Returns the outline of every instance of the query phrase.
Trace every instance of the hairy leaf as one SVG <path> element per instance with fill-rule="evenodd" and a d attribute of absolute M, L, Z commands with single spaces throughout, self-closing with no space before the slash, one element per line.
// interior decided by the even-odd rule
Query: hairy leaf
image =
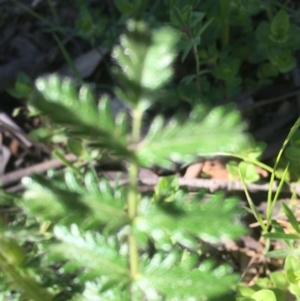
<path fill-rule="evenodd" d="M 176 32 L 167 27 L 151 32 L 144 23 L 140 22 L 130 21 L 127 27 L 128 32 L 120 37 L 120 46 L 115 47 L 113 55 L 121 69 L 118 73 L 118 77 L 122 86 L 122 90 L 117 91 L 120 98 L 128 103 L 133 107 L 139 106 L 144 110 L 148 108 L 154 100 L 154 92 L 169 80 L 172 74 L 171 64 L 175 57 L 174 47 L 176 42 Z"/>
<path fill-rule="evenodd" d="M 227 153 L 238 153 L 250 147 L 251 143 L 249 137 L 244 132 L 244 125 L 240 120 L 239 114 L 235 111 L 226 112 L 225 107 L 218 107 L 213 109 L 209 112 L 205 112 L 203 108 L 197 108 L 186 122 L 182 124 L 178 124 L 175 120 L 172 120 L 165 126 L 162 118 L 158 118 L 153 122 L 147 135 L 141 143 L 137 152 L 137 155 L 142 165 L 150 166 L 154 164 L 165 166 L 170 165 L 170 160 L 177 161 L 190 161 L 198 155 L 207 155 L 211 156 L 215 154 L 226 152 Z"/>
<path fill-rule="evenodd" d="M 72 301 L 115 301 L 119 300 L 126 301 L 130 301 L 129 292 L 128 290 L 124 289 L 120 283 L 113 282 L 108 279 L 108 277 L 102 277 L 94 281 L 87 281 L 85 284 L 85 288 L 83 292 L 72 299 Z"/>
<path fill-rule="evenodd" d="M 143 274 L 137 282 L 137 284 L 145 293 L 145 295 L 152 295 L 156 292 L 159 292 L 165 298 L 162 300 L 175 300 L 172 298 L 178 298 L 181 300 L 205 300 L 221 295 L 229 291 L 231 285 L 234 284 L 237 279 L 237 275 L 233 274 L 230 268 L 224 265 L 214 268 L 214 263 L 208 260 L 201 263 L 200 266 L 187 264 L 184 262 L 189 261 L 189 256 L 182 257 L 175 253 L 170 253 L 165 258 L 161 255 L 157 254 L 149 261 L 145 260 L 143 263 Z M 158 300 L 149 298 L 149 300 Z"/>
<path fill-rule="evenodd" d="M 36 80 L 36 87 L 38 92 L 33 95 L 30 104 L 48 116 L 52 120 L 57 123 L 67 127 L 75 137 L 82 137 L 105 148 L 111 149 L 120 154 L 124 154 L 131 155 L 127 148 L 126 128 L 123 123 L 115 123 L 112 115 L 110 111 L 109 101 L 106 97 L 101 99 L 98 108 L 89 86 L 82 86 L 78 94 L 71 79 L 66 78 L 62 80 L 57 75 L 52 75 L 47 78 L 43 77 Z"/>
<path fill-rule="evenodd" d="M 126 257 L 119 252 L 118 248 L 119 246 L 114 238 L 107 239 L 100 234 L 89 231 L 82 234 L 77 225 L 73 224 L 70 229 L 64 226 L 54 226 L 54 233 L 57 239 L 59 239 L 60 243 L 51 245 L 49 247 L 49 255 L 55 262 L 59 259 L 64 259 L 69 260 L 72 266 L 71 269 L 82 269 L 84 274 L 89 274 L 96 279 L 102 275 L 106 275 L 112 277 L 112 279 L 120 278 L 125 281 L 128 276 Z"/>
<path fill-rule="evenodd" d="M 126 201 L 121 191 L 116 192 L 110 188 L 106 180 L 100 181 L 100 185 L 95 185 L 90 178 L 91 176 L 87 173 L 86 180 L 86 188 L 82 185 L 80 191 L 74 182 L 74 178 L 71 179 L 70 172 L 66 172 L 66 182 L 70 186 L 66 186 L 63 182 L 53 180 L 48 181 L 42 177 L 37 175 L 31 178 L 26 178 L 22 181 L 27 189 L 23 196 L 23 204 L 34 216 L 39 218 L 43 221 L 59 222 L 66 225 L 69 225 L 75 222 L 80 224 L 84 228 L 93 228 L 105 225 L 108 230 L 118 229 L 128 223 L 128 218 L 124 210 Z"/>
<path fill-rule="evenodd" d="M 201 204 L 199 198 L 192 201 L 186 201 L 181 198 L 177 200 L 168 202 L 152 203 L 145 199 L 141 203 L 139 215 L 135 223 L 136 230 L 145 233 L 155 241 L 164 241 L 167 250 L 172 246 L 171 242 L 167 243 L 170 236 L 173 242 L 178 242 L 184 245 L 187 238 L 193 236 L 214 243 L 221 239 L 236 238 L 245 233 L 245 229 L 239 222 L 240 209 L 238 209 L 237 200 L 232 198 L 226 200 L 222 194 L 216 194 Z"/>

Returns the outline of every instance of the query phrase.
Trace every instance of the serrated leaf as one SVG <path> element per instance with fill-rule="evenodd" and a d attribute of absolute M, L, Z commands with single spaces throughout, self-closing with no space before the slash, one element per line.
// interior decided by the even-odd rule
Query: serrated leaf
<path fill-rule="evenodd" d="M 96 143 L 100 143 L 103 148 L 108 148 L 122 154 L 126 154 L 130 156 L 130 152 L 127 149 L 127 139 L 125 134 L 126 130 L 114 123 L 112 115 L 109 115 L 106 99 L 102 99 L 98 108 L 89 86 L 82 86 L 78 94 L 71 79 L 66 78 L 62 80 L 57 75 L 52 75 L 47 78 L 40 78 L 36 80 L 36 87 L 38 92 L 32 96 L 30 104 L 49 117 L 54 122 L 64 126 L 76 137 L 82 137 Z"/>
<path fill-rule="evenodd" d="M 171 65 L 175 57 L 174 47 L 176 42 L 176 33 L 172 29 L 165 27 L 161 29 L 151 32 L 144 23 L 131 21 L 127 24 L 128 32 L 126 35 L 122 35 L 120 39 L 120 46 L 115 47 L 113 55 L 122 71 L 117 73 L 123 89 L 118 91 L 119 96 L 133 107 L 139 106 L 142 110 L 146 109 L 154 102 L 154 92 L 169 80 L 172 75 Z"/>
<path fill-rule="evenodd" d="M 157 292 L 163 296 L 164 300 L 172 300 L 175 298 L 182 300 L 189 300 L 189 298 L 199 300 L 212 298 L 221 295 L 229 290 L 231 285 L 237 280 L 237 276 L 231 272 L 231 270 L 227 265 L 220 266 L 214 269 L 212 263 L 208 261 L 204 261 L 198 268 L 192 268 L 188 265 L 187 267 L 180 263 L 181 258 L 171 253 L 165 258 L 158 259 L 156 255 L 150 262 L 143 262 L 143 274 L 137 281 L 136 285 L 141 288 L 146 295 L 152 293 Z"/>
<path fill-rule="evenodd" d="M 224 200 L 222 194 L 216 194 L 211 198 L 200 205 L 200 199 L 195 199 L 189 202 L 185 201 L 181 198 L 172 202 L 151 203 L 145 198 L 141 204 L 139 215 L 134 225 L 137 230 L 145 233 L 155 241 L 165 239 L 166 243 L 168 238 L 171 237 L 172 241 L 181 243 L 184 242 L 184 237 L 190 237 L 192 236 L 200 238 L 206 241 L 215 243 L 220 239 L 236 238 L 246 232 L 244 227 L 236 221 L 241 213 L 237 206 L 237 200 L 233 199 Z"/>
<path fill-rule="evenodd" d="M 129 295 L 129 291 L 125 289 L 118 287 L 118 283 L 109 280 L 102 277 L 94 281 L 89 281 L 85 282 L 85 287 L 83 292 L 72 299 L 72 301 L 114 301 L 120 300 L 125 301 L 130 301 Z"/>
<path fill-rule="evenodd" d="M 81 224 L 83 228 L 100 227 L 98 226 L 105 225 L 108 231 L 114 229 L 118 229 L 125 225 L 129 222 L 124 208 L 126 201 L 125 197 L 120 193 L 116 194 L 111 190 L 106 189 L 105 181 L 98 186 L 89 184 L 87 191 L 82 185 L 82 189 L 78 189 L 78 184 L 68 172 L 68 187 L 61 182 L 48 181 L 40 176 L 35 176 L 30 179 L 26 177 L 23 182 L 27 189 L 23 196 L 23 206 L 35 216 L 43 221 L 59 222 L 63 224 L 68 225 L 75 222 Z M 91 181 L 87 177 L 86 181 Z"/>
<path fill-rule="evenodd" d="M 137 155 L 142 165 L 147 166 L 157 165 L 164 166 L 169 166 L 171 160 L 185 162 L 190 161 L 198 155 L 212 155 L 224 152 L 234 153 L 238 153 L 250 147 L 250 139 L 244 132 L 244 127 L 237 112 L 233 111 L 227 113 L 224 107 L 213 108 L 210 112 L 198 110 L 197 119 L 191 118 L 184 123 L 179 125 L 175 120 L 171 120 L 165 127 L 162 118 L 156 118 L 152 124 L 147 135 L 140 145 L 137 151 Z"/>
<path fill-rule="evenodd" d="M 127 264 L 126 258 L 119 253 L 118 246 L 114 239 L 107 239 L 101 235 L 90 231 L 83 233 L 78 229 L 77 225 L 73 224 L 69 229 L 63 226 L 54 226 L 54 234 L 57 239 L 59 239 L 60 243 L 51 245 L 49 248 L 49 255 L 57 260 L 59 258 L 69 260 L 79 268 L 86 269 L 86 273 L 92 272 L 98 275 L 98 277 L 102 275 L 107 275 L 114 278 L 119 277 L 124 280 L 128 277 Z"/>

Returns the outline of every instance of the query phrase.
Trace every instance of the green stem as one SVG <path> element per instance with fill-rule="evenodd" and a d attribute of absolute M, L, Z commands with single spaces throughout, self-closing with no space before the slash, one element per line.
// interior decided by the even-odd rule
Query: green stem
<path fill-rule="evenodd" d="M 222 43 L 223 47 L 228 45 L 229 44 L 230 30 L 230 22 L 229 22 L 231 7 L 231 0 L 221 0 L 220 4 L 221 6 L 221 21 L 223 26 L 222 31 Z"/>
<path fill-rule="evenodd" d="M 197 48 L 197 47 L 194 43 L 193 50 L 196 63 L 196 79 L 197 87 L 199 91 L 199 93 L 201 88 L 200 83 L 200 64 Z"/>
<path fill-rule="evenodd" d="M 47 0 L 49 6 L 53 16 L 56 24 L 57 24 L 59 23 L 58 18 L 57 12 L 54 4 L 52 1 L 53 0 Z"/>
<path fill-rule="evenodd" d="M 129 170 L 129 180 L 128 203 L 128 216 L 130 220 L 132 225 L 137 215 L 137 210 L 138 204 L 140 200 L 140 194 L 138 190 L 138 170 L 139 166 L 137 161 L 135 160 L 131 162 Z M 130 273 L 132 281 L 136 278 L 139 272 L 139 259 L 137 241 L 134 232 L 131 227 L 128 239 L 129 247 L 129 255 Z M 132 142 L 135 149 L 140 139 L 140 135 L 142 119 L 142 113 L 140 109 L 136 108 L 133 112 Z M 132 292 L 132 300 L 134 300 L 134 295 Z"/>
<path fill-rule="evenodd" d="M 275 172 L 274 171 L 274 169 L 267 165 L 257 160 L 253 159 L 251 159 L 246 156 L 230 153 L 223 152 L 219 152 L 215 154 L 217 155 L 233 157 L 240 159 L 248 163 L 251 163 L 262 168 L 271 173 Z"/>

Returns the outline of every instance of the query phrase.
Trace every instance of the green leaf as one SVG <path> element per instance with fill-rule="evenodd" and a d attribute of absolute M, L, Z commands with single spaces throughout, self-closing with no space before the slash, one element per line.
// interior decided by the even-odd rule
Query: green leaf
<path fill-rule="evenodd" d="M 299 147 L 295 147 L 294 145 L 287 147 L 285 151 L 285 156 L 289 159 L 293 161 L 299 161 L 300 159 L 300 149 Z"/>
<path fill-rule="evenodd" d="M 49 256 L 56 262 L 59 258 L 71 261 L 77 269 L 81 268 L 86 271 L 84 272 L 95 276 L 96 278 L 102 275 L 106 275 L 115 278 L 126 280 L 128 276 L 127 267 L 127 262 L 126 257 L 120 254 L 118 250 L 119 247 L 114 238 L 108 239 L 101 235 L 90 231 L 83 233 L 82 234 L 77 225 L 74 224 L 69 228 L 62 226 L 54 226 L 54 234 L 57 239 L 59 239 L 60 243 L 51 245 L 49 247 Z"/>
<path fill-rule="evenodd" d="M 249 287 L 244 284 L 239 283 L 236 289 L 236 290 L 238 294 L 239 295 L 245 297 L 251 297 L 255 292 L 255 290 L 253 288 Z"/>
<path fill-rule="evenodd" d="M 95 281 L 86 281 L 85 284 L 84 291 L 71 300 L 74 301 L 115 301 L 119 300 L 126 301 L 130 301 L 129 291 L 126 289 L 124 289 L 124 284 L 121 282 L 123 286 L 118 283 L 111 281 L 108 277 L 103 276 Z"/>
<path fill-rule="evenodd" d="M 184 24 L 188 27 L 191 27 L 191 20 L 192 10 L 192 6 L 190 5 L 186 5 L 188 6 L 185 6 L 182 10 L 181 14 L 184 20 Z"/>
<path fill-rule="evenodd" d="M 256 292 L 250 297 L 256 301 L 276 301 L 276 297 L 274 293 L 271 290 L 263 289 Z"/>
<path fill-rule="evenodd" d="M 118 229 L 125 225 L 129 222 L 124 207 L 126 202 L 125 197 L 120 191 L 115 193 L 113 190 L 107 188 L 106 180 L 100 181 L 100 185 L 91 185 L 88 173 L 85 180 L 89 189 L 85 189 L 84 186 L 76 181 L 75 175 L 71 175 L 70 172 L 65 174 L 66 178 L 65 184 L 61 181 L 47 180 L 37 175 L 31 178 L 26 178 L 22 181 L 27 189 L 23 196 L 22 205 L 36 217 L 43 221 L 59 222 L 66 225 L 69 225 L 75 222 L 80 224 L 84 228 L 94 228 L 102 225 L 106 225 L 108 231 L 112 229 Z"/>
<path fill-rule="evenodd" d="M 258 173 L 255 165 L 251 163 L 245 162 L 240 162 L 239 165 L 239 167 L 243 176 L 245 181 L 254 182 L 258 181 L 260 178 L 260 177 Z"/>
<path fill-rule="evenodd" d="M 281 202 L 281 205 L 288 219 L 295 231 L 299 234 L 300 234 L 300 230 L 299 223 L 296 218 L 294 214 L 290 208 L 283 202 Z M 298 239 L 300 239 L 300 236 L 298 236 Z"/>
<path fill-rule="evenodd" d="M 193 11 L 191 17 L 191 27 L 193 27 L 200 23 L 203 19 L 205 17 L 205 13 L 201 12 L 199 12 Z M 206 26 L 208 26 L 208 25 L 211 21 L 210 19 L 209 22 Z M 201 31 L 203 32 L 205 29 L 205 28 Z"/>
<path fill-rule="evenodd" d="M 279 42 L 285 42 L 287 39 L 287 33 L 289 29 L 289 17 L 286 11 L 284 10 L 280 10 L 276 15 L 272 21 L 271 24 L 271 33 L 273 34 L 270 36 L 274 38 L 272 39 Z"/>
<path fill-rule="evenodd" d="M 170 237 L 173 242 L 177 242 L 185 245 L 186 237 L 194 236 L 206 241 L 214 243 L 221 239 L 236 238 L 245 233 L 245 229 L 241 226 L 237 220 L 241 212 L 237 207 L 237 199 L 224 199 L 222 194 L 216 194 L 200 205 L 201 197 L 188 202 L 181 197 L 168 202 L 152 203 L 148 199 L 143 199 L 140 207 L 139 216 L 135 222 L 134 227 L 139 231 L 145 233 L 155 241 L 159 241 L 163 239 L 166 243 L 166 250 L 172 245 L 167 245 L 167 241 Z M 214 218 L 217 214 L 218 219 Z"/>
<path fill-rule="evenodd" d="M 300 130 L 297 130 L 290 140 L 291 145 L 296 148 L 300 148 Z"/>
<path fill-rule="evenodd" d="M 169 176 L 167 177 L 161 177 L 155 187 L 154 199 L 156 202 L 172 200 L 174 195 L 178 190 L 179 189 L 178 178 L 177 176 Z"/>
<path fill-rule="evenodd" d="M 223 61 L 219 64 L 217 66 L 213 72 L 213 74 L 215 77 L 215 78 L 227 81 L 232 78 L 233 78 L 237 75 L 240 65 L 240 60 L 237 58 L 233 59 L 228 59 Z"/>
<path fill-rule="evenodd" d="M 300 252 L 296 250 L 287 249 L 285 250 L 277 250 L 271 251 L 266 254 L 266 257 L 273 258 L 286 258 L 287 256 L 294 255 L 300 256 Z"/>
<path fill-rule="evenodd" d="M 294 234 L 280 233 L 274 232 L 276 233 L 270 233 L 264 234 L 264 237 L 271 239 L 282 240 L 298 240 L 300 239 L 299 235 Z"/>
<path fill-rule="evenodd" d="M 25 259 L 25 255 L 24 251 L 21 247 L 16 240 L 10 237 L 0 237 L 0 253 L 5 257 L 8 262 L 16 266 L 20 266 L 24 260 Z"/>
<path fill-rule="evenodd" d="M 262 45 L 269 44 L 270 40 L 270 36 L 271 32 L 270 25 L 268 22 L 264 21 L 262 21 L 258 26 L 255 32 L 255 36 L 258 42 L 260 42 Z"/>
<path fill-rule="evenodd" d="M 236 161 L 229 161 L 226 165 L 226 169 L 227 169 L 230 175 L 230 179 L 239 179 L 239 163 Z"/>
<path fill-rule="evenodd" d="M 300 264 L 299 259 L 294 256 L 288 256 L 285 261 L 285 264 L 284 269 L 286 273 L 286 276 L 289 282 L 298 285 L 300 278 Z"/>
<path fill-rule="evenodd" d="M 78 140 L 74 139 L 68 139 L 67 146 L 70 152 L 76 156 L 79 157 L 84 153 L 84 150 L 82 144 L 83 143 Z"/>
<path fill-rule="evenodd" d="M 170 18 L 171 20 L 174 24 L 180 26 L 178 27 L 183 27 L 185 26 L 185 22 L 181 12 L 176 5 L 173 5 L 171 9 L 171 18 Z"/>
<path fill-rule="evenodd" d="M 28 98 L 32 92 L 33 88 L 33 85 L 31 80 L 24 72 L 20 72 L 17 74 L 16 83 L 15 81 L 15 86 L 16 87 L 7 89 L 7 92 L 14 97 L 21 99 L 24 98 Z"/>
<path fill-rule="evenodd" d="M 122 35 L 120 39 L 120 46 L 115 47 L 113 55 L 122 71 L 117 72 L 122 88 L 122 90 L 117 91 L 120 98 L 125 101 L 134 109 L 138 105 L 144 111 L 154 102 L 155 96 L 154 92 L 167 82 L 172 77 L 172 73 L 171 65 L 175 57 L 174 49 L 177 35 L 172 29 L 167 27 L 151 32 L 144 23 L 131 21 L 127 25 L 128 32 L 126 35 Z"/>
<path fill-rule="evenodd" d="M 44 288 L 33 278 L 25 274 L 12 264 L 6 260 L 2 253 L 0 249 L 0 265 L 1 269 L 9 278 L 13 282 L 13 287 L 22 292 L 24 296 L 30 300 L 37 301 L 42 301 L 40 300 L 48 301 L 52 301 L 54 296 Z"/>
<path fill-rule="evenodd" d="M 276 66 L 275 66 L 270 63 L 267 63 L 260 65 L 257 72 L 258 77 L 262 79 L 263 78 L 274 77 L 278 75 L 278 70 Z"/>
<path fill-rule="evenodd" d="M 108 148 L 120 154 L 126 154 L 130 156 L 130 153 L 127 149 L 127 145 L 126 130 L 114 122 L 113 116 L 108 114 L 106 102 L 108 102 L 108 98 L 102 98 L 98 108 L 90 89 L 88 86 L 82 86 L 78 95 L 73 83 L 70 79 L 66 78 L 62 80 L 56 75 L 52 75 L 48 78 L 39 78 L 36 82 L 37 93 L 32 96 L 30 104 L 48 116 L 51 120 L 68 128 L 74 137 L 82 137 L 99 144 L 104 148 Z"/>
<path fill-rule="evenodd" d="M 226 112 L 226 107 L 218 107 L 213 109 L 209 112 L 205 111 L 202 107 L 197 107 L 191 115 L 188 121 L 179 125 L 175 120 L 171 120 L 165 127 L 163 119 L 159 117 L 154 120 L 146 137 L 141 143 L 137 152 L 137 155 L 142 165 L 151 166 L 156 164 L 162 166 L 170 166 L 170 160 L 176 161 L 189 162 L 198 155 L 212 155 L 224 152 L 238 153 L 245 149 L 249 148 L 251 143 L 249 138 L 244 132 L 244 126 L 240 120 L 239 114 L 231 109 Z"/>
<path fill-rule="evenodd" d="M 211 261 L 205 261 L 198 267 L 191 266 L 192 261 L 185 265 L 185 261 L 190 259 L 183 259 L 177 254 L 172 253 L 165 257 L 165 258 L 157 254 L 151 261 L 144 260 L 142 270 L 143 268 L 143 275 L 136 281 L 136 285 L 140 288 L 146 296 L 157 292 L 163 296 L 164 300 L 171 300 L 175 299 L 184 300 L 204 300 L 219 296 L 228 291 L 230 287 L 237 279 L 236 275 L 232 273 L 231 269 L 228 266 L 222 265 L 214 269 Z M 159 301 L 159 296 L 155 299 Z"/>
<path fill-rule="evenodd" d="M 263 5 L 260 0 L 242 0 L 240 1 L 243 8 L 244 9 L 246 10 L 249 15 L 254 15 L 258 13 L 263 9 Z"/>
<path fill-rule="evenodd" d="M 294 56 L 290 50 L 288 49 L 273 48 L 269 48 L 267 54 L 268 58 L 274 66 L 278 68 L 280 72 L 285 73 L 293 69 L 296 65 L 296 60 Z"/>
<path fill-rule="evenodd" d="M 276 288 L 284 290 L 286 290 L 289 284 L 284 273 L 280 271 L 275 271 L 270 274 L 270 278 Z"/>

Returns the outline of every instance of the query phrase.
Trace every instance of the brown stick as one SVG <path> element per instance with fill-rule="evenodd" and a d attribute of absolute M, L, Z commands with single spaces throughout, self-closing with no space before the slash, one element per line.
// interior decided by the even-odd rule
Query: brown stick
<path fill-rule="evenodd" d="M 30 167 L 11 172 L 0 176 L 0 182 L 2 185 L 4 187 L 20 181 L 23 177 L 28 176 L 34 173 L 42 173 L 52 168 L 54 169 L 57 168 L 64 166 L 62 162 L 60 160 L 56 159 L 52 159 L 35 165 Z M 76 156 L 72 154 L 68 154 L 64 157 L 69 161 L 73 162 L 76 160 Z"/>

